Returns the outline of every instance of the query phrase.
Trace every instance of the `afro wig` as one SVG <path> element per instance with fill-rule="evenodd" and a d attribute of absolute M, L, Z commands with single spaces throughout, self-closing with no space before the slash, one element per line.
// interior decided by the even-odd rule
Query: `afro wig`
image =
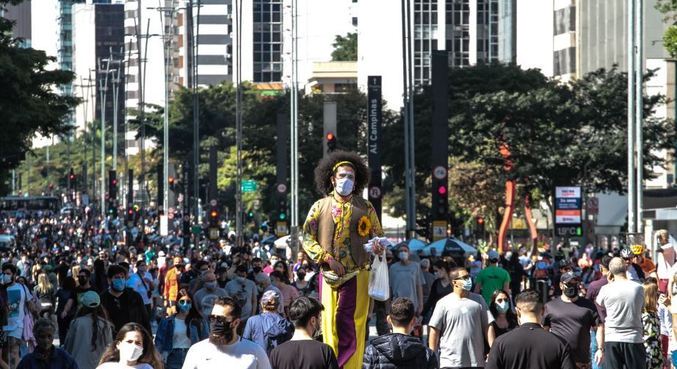
<path fill-rule="evenodd" d="M 328 195 L 333 190 L 333 186 L 331 182 L 331 178 L 334 174 L 334 166 L 340 162 L 347 161 L 351 163 L 355 171 L 355 181 L 353 193 L 361 193 L 369 181 L 369 171 L 362 158 L 357 153 L 342 151 L 334 151 L 325 157 L 320 161 L 315 169 L 314 173 L 316 189 L 323 195 Z"/>

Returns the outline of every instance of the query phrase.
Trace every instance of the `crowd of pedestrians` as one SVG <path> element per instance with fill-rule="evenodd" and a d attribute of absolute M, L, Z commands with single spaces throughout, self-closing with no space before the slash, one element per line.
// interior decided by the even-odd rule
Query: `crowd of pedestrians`
<path fill-rule="evenodd" d="M 669 369 L 677 358 L 676 324 L 677 304 L 670 304 L 677 290 L 677 254 L 668 232 L 659 232 L 659 252 L 654 261 L 643 247 L 600 249 L 591 245 L 578 249 L 562 243 L 531 251 L 521 246 L 502 254 L 492 249 L 470 254 L 423 255 L 404 243 L 388 246 L 371 204 L 351 195 L 363 190 L 365 169 L 358 156 L 336 152 L 322 161 L 316 172 L 316 185 L 327 195 L 312 206 L 303 228 L 303 243 L 295 256 L 271 244 L 269 234 L 254 234 L 238 245 L 233 237 L 202 243 L 178 230 L 168 237 L 156 237 L 158 218 L 148 215 L 137 237 L 128 237 L 112 222 L 71 215 L 61 217 L 47 214 L 0 220 L 0 232 L 16 235 L 17 245 L 0 251 L 2 275 L 0 279 L 0 369 L 200 369 L 233 368 L 256 369 L 387 369 L 482 368 L 521 369 L 544 368 Z M 386 260 L 390 299 L 378 302 L 369 298 L 370 266 L 375 257 Z"/>
<path fill-rule="evenodd" d="M 339 341 L 337 333 L 324 329 L 323 320 L 328 312 L 322 302 L 323 264 L 302 248 L 294 258 L 252 238 L 241 248 L 229 240 L 198 248 L 140 238 L 129 245 L 112 235 L 110 247 L 84 238 L 66 237 L 78 223 L 66 219 L 20 220 L 7 218 L 2 230 L 20 235 L 16 249 L 3 251 L 0 295 L 2 327 L 0 368 L 113 369 L 121 365 L 138 369 L 207 369 L 211 367 L 262 368 L 347 368 L 351 365 L 338 359 L 345 348 L 333 346 Z M 404 244 L 389 247 L 383 252 L 389 267 L 390 299 L 385 302 L 369 301 L 364 337 L 353 337 L 365 346 L 358 364 L 365 369 L 380 368 L 670 368 L 677 348 L 672 322 L 674 309 L 670 303 L 677 288 L 676 257 L 671 242 L 664 242 L 655 263 L 643 249 L 604 250 L 593 248 L 573 250 L 567 259 L 562 244 L 529 256 L 525 247 L 500 255 L 494 250 L 471 255 L 422 256 Z M 30 231 L 44 223 L 52 225 L 49 233 Z M 367 325 L 375 325 L 378 334 L 369 336 Z"/>

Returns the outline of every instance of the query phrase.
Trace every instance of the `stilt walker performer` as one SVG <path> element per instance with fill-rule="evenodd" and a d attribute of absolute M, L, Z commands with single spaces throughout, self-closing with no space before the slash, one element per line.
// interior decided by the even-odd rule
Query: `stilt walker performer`
<path fill-rule="evenodd" d="M 364 351 L 370 298 L 368 294 L 370 255 L 364 250 L 364 244 L 374 237 L 383 235 L 382 228 L 373 206 L 366 200 L 362 199 L 361 194 L 369 179 L 369 171 L 360 156 L 351 152 L 336 151 L 322 159 L 315 170 L 315 182 L 317 190 L 326 197 L 316 201 L 310 210 L 303 227 L 303 247 L 310 258 L 321 265 L 320 282 L 320 292 L 321 302 L 325 309 L 322 315 L 322 329 L 324 342 L 333 348 L 336 354 L 339 366 L 344 369 L 361 369 Z M 383 251 L 383 245 L 375 244 L 372 252 L 379 254 Z"/>

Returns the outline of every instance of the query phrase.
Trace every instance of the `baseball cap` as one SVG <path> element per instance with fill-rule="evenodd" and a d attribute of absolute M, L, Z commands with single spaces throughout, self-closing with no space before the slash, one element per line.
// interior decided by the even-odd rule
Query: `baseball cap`
<path fill-rule="evenodd" d="M 275 291 L 271 290 L 265 291 L 261 299 L 261 303 L 262 305 L 266 305 L 270 304 L 275 305 L 279 304 L 280 298 L 279 294 Z"/>
<path fill-rule="evenodd" d="M 488 253 L 488 259 L 491 260 L 497 260 L 499 259 L 499 255 L 497 251 L 492 249 Z"/>
<path fill-rule="evenodd" d="M 580 278 L 577 276 L 572 272 L 567 272 L 563 274 L 562 274 L 560 278 L 560 282 L 566 284 L 572 281 L 577 280 L 575 281 L 580 281 Z"/>
<path fill-rule="evenodd" d="M 81 295 L 80 300 L 81 304 L 86 307 L 93 308 L 98 307 L 100 304 L 100 298 L 98 294 L 96 292 L 92 291 L 87 291 Z"/>

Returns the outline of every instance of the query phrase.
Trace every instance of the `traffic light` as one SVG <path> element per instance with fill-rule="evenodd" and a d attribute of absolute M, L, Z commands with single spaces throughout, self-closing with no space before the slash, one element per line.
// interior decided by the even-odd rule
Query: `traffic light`
<path fill-rule="evenodd" d="M 483 217 L 481 216 L 477 216 L 476 219 L 476 230 L 479 236 L 482 237 L 484 236 L 485 230 L 485 221 Z"/>
<path fill-rule="evenodd" d="M 208 218 L 210 227 L 218 227 L 219 225 L 219 212 L 217 208 L 213 206 L 209 212 L 209 214 Z"/>
<path fill-rule="evenodd" d="M 337 139 L 334 133 L 332 132 L 328 132 L 325 137 L 327 146 L 327 150 L 328 152 L 332 152 L 336 150 L 337 144 Z"/>
<path fill-rule="evenodd" d="M 108 204 L 108 209 L 107 213 L 109 214 L 111 218 L 117 218 L 118 216 L 117 202 L 115 200 L 109 199 Z"/>
<path fill-rule="evenodd" d="M 282 221 L 286 221 L 287 217 L 287 206 L 286 199 L 282 199 L 281 201 L 280 199 L 279 205 L 278 220 Z"/>
<path fill-rule="evenodd" d="M 117 198 L 118 188 L 118 183 L 115 170 L 109 170 L 109 182 L 108 187 L 109 199 L 114 200 L 118 199 Z"/>
<path fill-rule="evenodd" d="M 68 190 L 73 190 L 75 187 L 75 183 L 76 177 L 73 169 L 71 166 L 67 179 L 67 184 Z"/>
<path fill-rule="evenodd" d="M 433 220 L 447 220 L 448 216 L 448 199 L 447 176 L 445 175 L 443 176 L 437 176 L 443 178 L 436 178 L 436 176 L 433 176 L 432 204 L 432 212 Z"/>
<path fill-rule="evenodd" d="M 169 189 L 173 191 L 175 188 L 175 178 L 173 176 L 169 176 L 168 179 Z"/>

